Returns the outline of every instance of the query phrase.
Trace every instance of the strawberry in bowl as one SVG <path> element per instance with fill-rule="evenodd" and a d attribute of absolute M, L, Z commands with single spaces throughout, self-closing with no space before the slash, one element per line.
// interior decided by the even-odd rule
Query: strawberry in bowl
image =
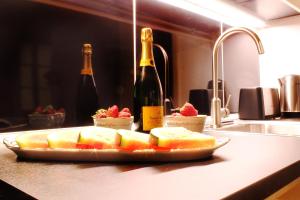
<path fill-rule="evenodd" d="M 117 105 L 113 105 L 107 109 L 102 108 L 96 111 L 95 115 L 92 116 L 92 117 L 94 121 L 94 125 L 97 126 L 112 128 L 117 129 L 126 129 L 130 130 L 133 122 L 133 116 L 131 116 L 131 112 L 128 108 L 124 108 L 119 111 L 119 109 Z"/>
<path fill-rule="evenodd" d="M 183 127 L 191 131 L 200 132 L 202 132 L 204 128 L 206 117 L 206 115 L 198 115 L 198 110 L 194 108 L 195 107 L 191 104 L 187 102 L 178 110 L 180 111 L 172 114 L 173 115 L 168 115 L 164 117 L 164 125 L 168 127 Z"/>

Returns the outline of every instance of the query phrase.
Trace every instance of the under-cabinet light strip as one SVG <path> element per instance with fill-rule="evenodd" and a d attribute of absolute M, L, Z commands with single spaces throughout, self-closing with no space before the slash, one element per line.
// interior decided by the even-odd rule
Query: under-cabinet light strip
<path fill-rule="evenodd" d="M 220 60 L 221 69 L 222 81 L 222 107 L 225 108 L 225 79 L 224 64 L 224 48 L 223 43 L 221 43 L 220 50 L 220 55 L 221 59 Z M 224 31 L 223 26 L 223 22 L 220 22 L 220 35 L 223 34 Z"/>
<path fill-rule="evenodd" d="M 300 1 L 298 0 L 282 0 L 282 1 L 295 10 L 300 13 Z"/>
<path fill-rule="evenodd" d="M 248 27 L 257 28 L 265 26 L 265 22 L 261 19 L 247 12 L 242 8 L 235 6 L 231 3 L 218 0 L 162 0 L 156 0 L 191 12 L 192 12 L 217 21 L 222 22 L 228 25 L 233 26 L 244 26 Z"/>
<path fill-rule="evenodd" d="M 134 73 L 134 84 L 136 80 L 136 64 L 137 66 L 136 59 L 137 55 L 136 54 L 136 0 L 132 0 L 133 12 L 133 55 L 134 71 L 133 69 Z"/>

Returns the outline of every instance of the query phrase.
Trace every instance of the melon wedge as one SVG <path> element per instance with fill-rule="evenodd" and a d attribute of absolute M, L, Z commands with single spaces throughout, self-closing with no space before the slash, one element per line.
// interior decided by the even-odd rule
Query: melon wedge
<path fill-rule="evenodd" d="M 22 148 L 48 148 L 48 143 L 47 138 L 48 132 L 42 131 L 34 131 L 30 132 L 27 132 L 17 136 L 16 139 L 16 141 L 19 147 Z"/>
<path fill-rule="evenodd" d="M 119 146 L 123 149 L 132 150 L 148 149 L 152 147 L 151 146 L 149 142 L 149 134 L 127 130 L 124 130 L 122 129 L 117 131 L 117 137 L 119 138 L 116 140 L 120 142 Z"/>
<path fill-rule="evenodd" d="M 79 131 L 77 130 L 65 129 L 67 130 L 56 130 L 56 132 L 49 133 L 47 138 L 49 147 L 52 148 L 64 148 L 68 149 L 72 148 L 76 148 L 76 146 L 79 136 Z"/>
<path fill-rule="evenodd" d="M 167 148 L 174 149 L 195 148 L 209 148 L 215 146 L 215 138 L 212 136 L 206 135 L 201 133 L 195 132 L 190 131 L 182 127 L 165 127 L 163 128 L 155 128 L 151 130 L 150 135 L 150 143 L 154 146 L 162 147 Z"/>
<path fill-rule="evenodd" d="M 82 130 L 81 130 L 78 141 L 79 147 L 86 148 L 106 149 L 116 148 L 116 147 L 119 143 L 117 136 L 117 129 L 98 127 L 90 127 Z"/>

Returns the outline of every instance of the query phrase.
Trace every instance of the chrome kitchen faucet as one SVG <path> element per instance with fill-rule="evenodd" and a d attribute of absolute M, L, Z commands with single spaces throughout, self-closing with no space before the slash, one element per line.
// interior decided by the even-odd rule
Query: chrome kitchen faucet
<path fill-rule="evenodd" d="M 213 52 L 213 59 L 212 70 L 213 78 L 212 76 L 213 82 L 213 98 L 211 104 L 211 112 L 212 122 L 213 128 L 217 128 L 221 126 L 221 101 L 219 97 L 218 96 L 218 82 L 217 84 L 218 76 L 218 51 L 221 44 L 228 37 L 237 33 L 245 33 L 249 35 L 254 41 L 256 45 L 259 54 L 263 54 L 264 50 L 261 41 L 259 37 L 255 32 L 250 29 L 242 27 L 235 27 L 227 30 L 219 36 L 214 45 Z"/>

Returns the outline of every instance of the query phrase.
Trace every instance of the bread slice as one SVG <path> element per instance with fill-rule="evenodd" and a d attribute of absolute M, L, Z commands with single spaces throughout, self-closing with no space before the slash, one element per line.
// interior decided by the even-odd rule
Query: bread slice
<path fill-rule="evenodd" d="M 77 143 L 79 136 L 79 131 L 74 129 L 75 130 L 67 129 L 62 129 L 60 130 L 55 130 L 55 132 L 49 133 L 47 137 L 49 148 L 63 148 L 68 149 L 72 148 L 72 149 L 77 147 Z"/>
<path fill-rule="evenodd" d="M 81 130 L 78 141 L 78 145 L 76 145 L 80 148 L 86 148 L 105 149 L 109 149 L 116 148 L 116 147 L 119 143 L 117 136 L 117 131 L 116 129 L 100 127 L 91 127 Z"/>
<path fill-rule="evenodd" d="M 20 134 L 16 137 L 16 141 L 19 147 L 22 148 L 48 148 L 48 143 L 47 138 L 48 132 L 42 131 L 31 131 Z"/>
<path fill-rule="evenodd" d="M 161 147 L 173 149 L 195 148 L 209 148 L 214 146 L 215 144 L 215 138 L 212 136 L 206 135 L 201 133 L 195 132 L 190 131 L 182 127 L 165 127 L 163 128 L 155 128 L 151 130 L 150 135 L 150 143 L 151 145 Z"/>
<path fill-rule="evenodd" d="M 127 130 L 125 130 L 121 129 L 117 131 L 117 134 L 119 138 L 118 140 L 120 141 L 119 146 L 123 149 L 130 150 L 134 150 L 147 149 L 151 148 L 151 146 L 149 140 L 149 134 Z"/>

